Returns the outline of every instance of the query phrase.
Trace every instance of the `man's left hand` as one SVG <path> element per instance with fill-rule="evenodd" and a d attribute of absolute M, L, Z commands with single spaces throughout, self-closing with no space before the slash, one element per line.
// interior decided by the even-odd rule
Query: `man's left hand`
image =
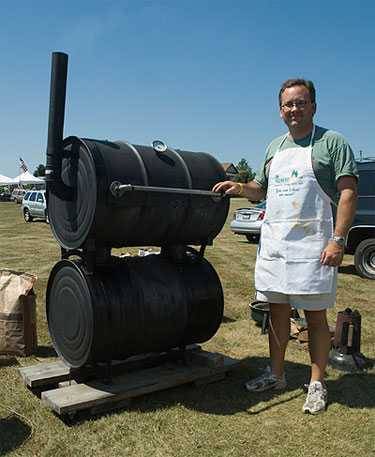
<path fill-rule="evenodd" d="M 323 251 L 321 255 L 320 260 L 323 265 L 333 266 L 335 267 L 340 265 L 342 261 L 344 254 L 344 247 L 339 246 L 335 241 L 330 241 L 326 247 Z"/>

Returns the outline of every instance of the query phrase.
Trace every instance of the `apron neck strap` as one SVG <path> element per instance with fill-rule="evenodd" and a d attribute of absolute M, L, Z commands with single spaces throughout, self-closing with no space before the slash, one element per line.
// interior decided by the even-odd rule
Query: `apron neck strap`
<path fill-rule="evenodd" d="M 313 124 L 313 127 L 311 135 L 310 142 L 309 146 L 312 147 L 315 134 L 315 130 L 316 130 L 315 124 Z"/>
<path fill-rule="evenodd" d="M 309 147 L 312 147 L 315 134 L 316 128 L 315 124 L 313 124 L 313 127 L 309 144 Z M 289 132 L 287 132 L 283 137 L 279 145 L 278 150 L 280 150 L 282 145 L 287 138 L 289 134 Z"/>

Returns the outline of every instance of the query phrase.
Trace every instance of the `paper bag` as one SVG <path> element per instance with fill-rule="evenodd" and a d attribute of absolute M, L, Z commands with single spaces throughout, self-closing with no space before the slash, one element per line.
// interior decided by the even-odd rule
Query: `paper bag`
<path fill-rule="evenodd" d="M 12 271 L 6 269 L 0 270 L 0 355 L 11 355 L 26 356 L 31 354 L 37 348 L 36 315 L 36 310 L 35 295 L 33 289 L 37 277 L 31 274 Z"/>

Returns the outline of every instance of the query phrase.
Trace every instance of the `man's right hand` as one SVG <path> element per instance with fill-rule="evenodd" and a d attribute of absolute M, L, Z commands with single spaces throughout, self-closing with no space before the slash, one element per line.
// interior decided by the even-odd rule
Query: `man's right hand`
<path fill-rule="evenodd" d="M 242 192 L 243 187 L 240 183 L 231 181 L 223 181 L 225 182 L 220 182 L 214 185 L 213 189 L 211 190 L 215 192 L 224 193 L 230 195 L 240 195 Z"/>

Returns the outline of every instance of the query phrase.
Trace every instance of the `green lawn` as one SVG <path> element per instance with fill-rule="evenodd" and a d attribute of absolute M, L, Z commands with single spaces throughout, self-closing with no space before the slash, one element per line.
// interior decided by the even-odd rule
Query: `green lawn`
<path fill-rule="evenodd" d="M 233 235 L 228 228 L 234 208 L 246 205 L 245 200 L 233 199 L 228 221 L 212 247 L 207 248 L 206 255 L 221 277 L 225 295 L 225 319 L 220 329 L 213 339 L 203 347 L 245 360 L 242 367 L 237 369 L 223 381 L 199 387 L 184 386 L 148 395 L 133 401 L 128 409 L 67 424 L 41 405 L 40 400 L 23 386 L 18 371 L 19 367 L 54 359 L 49 357 L 51 345 L 44 310 L 45 290 L 49 272 L 60 255 L 59 248 L 52 236 L 48 225 L 43 222 L 24 223 L 19 204 L 0 202 L 0 267 L 29 272 L 39 276 L 36 287 L 37 299 L 39 348 L 37 354 L 27 358 L 0 358 L 0 455 L 41 456 L 151 456 L 155 457 L 190 456 L 289 456 L 375 456 L 374 430 L 375 426 L 375 369 L 364 375 L 347 375 L 329 368 L 327 374 L 330 404 L 326 413 L 317 417 L 304 415 L 300 412 L 305 398 L 300 386 L 308 380 L 308 354 L 292 342 L 288 348 L 286 371 L 289 383 L 287 390 L 280 394 L 248 394 L 242 384 L 267 362 L 267 337 L 260 335 L 260 330 L 248 318 L 248 305 L 254 294 L 253 270 L 257 245 L 247 243 L 246 238 Z M 337 308 L 329 313 L 330 324 L 334 325 L 337 311 L 350 307 L 358 309 L 362 316 L 362 351 L 367 357 L 375 358 L 375 283 L 356 276 L 352 264 L 353 258 L 347 255 L 339 274 Z"/>

